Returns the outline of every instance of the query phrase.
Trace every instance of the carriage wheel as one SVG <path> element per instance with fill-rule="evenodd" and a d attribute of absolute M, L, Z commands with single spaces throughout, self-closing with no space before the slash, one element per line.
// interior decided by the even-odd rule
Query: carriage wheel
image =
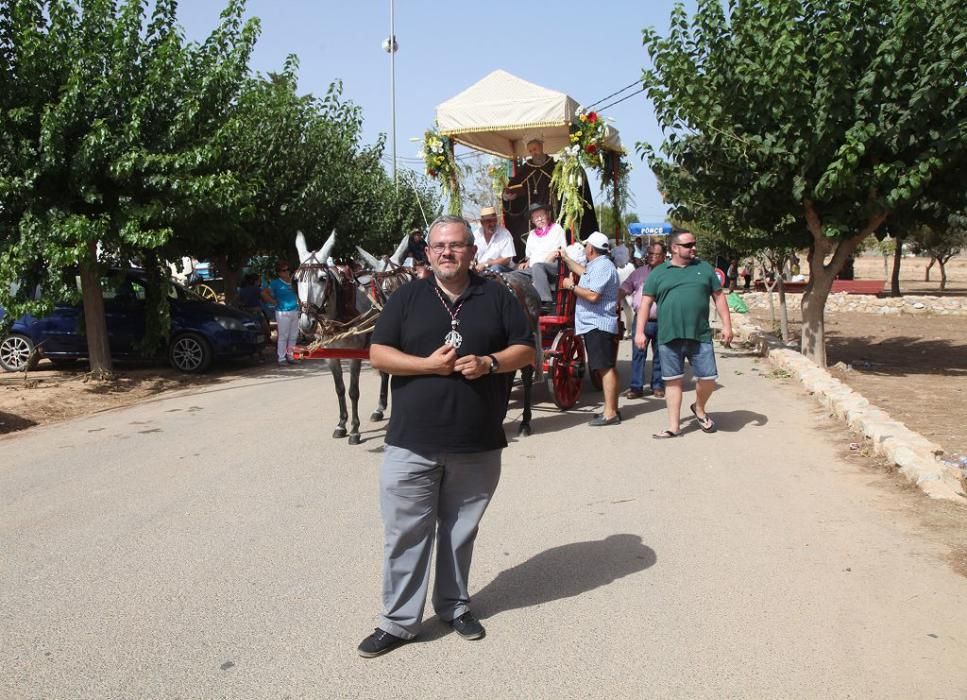
<path fill-rule="evenodd" d="M 205 284 L 199 284 L 193 287 L 193 290 L 202 297 L 207 300 L 214 301 L 218 301 L 218 296 L 214 289 Z"/>
<path fill-rule="evenodd" d="M 568 328 L 559 332 L 553 342 L 549 352 L 550 358 L 546 381 L 549 392 L 558 408 L 565 410 L 572 408 L 579 398 L 585 367 L 585 352 L 583 340 L 575 334 L 573 329 Z"/>
<path fill-rule="evenodd" d="M 619 324 L 619 334 L 615 335 L 613 342 L 612 360 L 613 366 L 616 366 L 620 340 L 623 336 L 623 324 Z M 601 390 L 603 385 L 600 370 L 592 370 L 590 373 L 590 379 L 592 384 L 596 390 Z"/>

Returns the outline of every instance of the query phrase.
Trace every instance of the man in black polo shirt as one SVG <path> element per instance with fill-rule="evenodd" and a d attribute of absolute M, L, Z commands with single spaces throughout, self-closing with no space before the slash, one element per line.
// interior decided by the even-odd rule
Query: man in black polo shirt
<path fill-rule="evenodd" d="M 460 217 L 444 216 L 430 225 L 427 252 L 434 276 L 406 284 L 391 297 L 381 313 L 372 337 L 371 364 L 392 375 L 392 412 L 386 438 L 385 456 L 380 473 L 380 496 L 384 530 L 383 611 L 377 629 L 358 646 L 361 657 L 376 657 L 417 636 L 426 600 L 434 536 L 437 541 L 436 572 L 432 602 L 436 613 L 466 639 L 480 639 L 485 629 L 469 610 L 468 575 L 478 525 L 496 488 L 500 474 L 502 449 L 507 445 L 502 425 L 506 412 L 510 373 L 534 361 L 534 348 L 529 322 L 517 300 L 500 284 L 469 272 L 476 251 L 468 222 Z"/>

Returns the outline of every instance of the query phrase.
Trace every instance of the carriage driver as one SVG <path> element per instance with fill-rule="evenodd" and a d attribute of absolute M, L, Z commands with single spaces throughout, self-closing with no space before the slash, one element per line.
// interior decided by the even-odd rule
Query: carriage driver
<path fill-rule="evenodd" d="M 430 579 L 431 557 L 436 539 L 436 564 L 432 602 L 435 612 L 466 640 L 484 637 L 484 628 L 469 609 L 469 571 L 477 528 L 496 488 L 501 472 L 501 452 L 507 444 L 502 424 L 506 413 L 511 373 L 534 361 L 534 343 L 528 319 L 520 303 L 501 283 L 475 275 L 470 270 L 475 253 L 470 227 L 462 217 L 442 216 L 431 224 L 428 235 L 428 257 L 434 276 L 405 284 L 389 298 L 375 325 L 370 353 L 372 366 L 392 375 L 392 412 L 379 479 L 380 505 L 384 524 L 383 609 L 376 630 L 357 647 L 361 657 L 377 657 L 414 638 L 420 630 Z"/>

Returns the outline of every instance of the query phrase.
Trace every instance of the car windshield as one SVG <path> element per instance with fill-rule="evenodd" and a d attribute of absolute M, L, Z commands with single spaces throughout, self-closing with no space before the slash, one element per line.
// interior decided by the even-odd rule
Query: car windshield
<path fill-rule="evenodd" d="M 206 299 L 190 289 L 184 286 L 180 283 L 172 279 L 170 282 L 168 294 L 169 298 L 182 302 L 187 302 L 191 303 L 200 302 L 205 302 Z"/>

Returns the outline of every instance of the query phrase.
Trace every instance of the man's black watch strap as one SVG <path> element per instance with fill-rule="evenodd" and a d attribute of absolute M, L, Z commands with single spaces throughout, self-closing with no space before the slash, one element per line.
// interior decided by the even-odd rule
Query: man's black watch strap
<path fill-rule="evenodd" d="M 498 372 L 499 368 L 499 363 L 495 355 L 489 354 L 488 356 L 491 361 L 491 365 L 489 371 L 490 374 L 494 374 Z"/>

